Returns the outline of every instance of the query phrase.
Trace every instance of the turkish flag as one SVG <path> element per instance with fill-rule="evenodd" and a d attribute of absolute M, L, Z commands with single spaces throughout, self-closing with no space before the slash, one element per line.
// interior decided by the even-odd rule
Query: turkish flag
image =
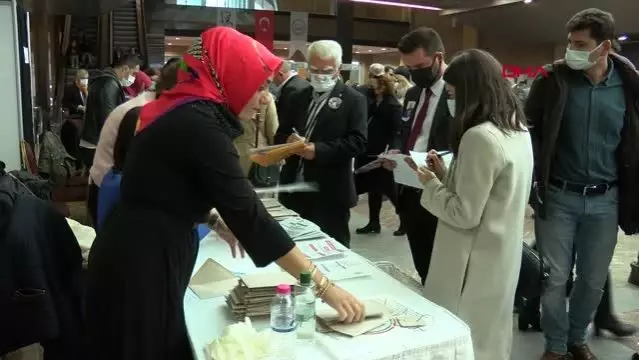
<path fill-rule="evenodd" d="M 259 10 L 255 12 L 255 39 L 264 45 L 268 49 L 273 52 L 274 46 L 274 12 L 265 10 Z"/>

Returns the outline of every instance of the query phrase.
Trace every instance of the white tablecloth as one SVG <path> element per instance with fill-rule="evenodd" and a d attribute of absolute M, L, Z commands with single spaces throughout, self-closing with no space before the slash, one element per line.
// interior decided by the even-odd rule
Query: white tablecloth
<path fill-rule="evenodd" d="M 409 329 L 396 326 L 389 331 L 379 334 L 348 338 L 332 334 L 318 334 L 316 345 L 312 349 L 305 348 L 297 350 L 299 359 L 372 360 L 390 359 L 439 360 L 474 360 L 470 330 L 463 322 L 444 309 L 432 303 L 403 285 L 354 252 L 348 251 L 345 256 L 360 261 L 365 261 L 370 265 L 371 277 L 338 281 L 340 286 L 362 299 L 369 298 L 387 298 L 395 304 L 399 303 L 417 313 L 427 315 L 429 320 L 429 325 L 421 329 Z M 207 360 L 203 348 L 214 339 L 220 336 L 225 327 L 234 322 L 223 297 L 201 300 L 188 288 L 185 298 L 185 315 L 190 338 L 197 360 Z M 264 269 L 257 269 L 248 257 L 244 259 L 233 259 L 227 244 L 217 239 L 213 233 L 201 241 L 195 272 L 207 258 L 211 258 L 238 275 L 278 269 L 274 264 Z M 269 327 L 268 319 L 252 321 L 258 329 Z M 336 246 L 342 246 L 335 241 Z M 407 338 L 413 339 L 407 342 Z"/>

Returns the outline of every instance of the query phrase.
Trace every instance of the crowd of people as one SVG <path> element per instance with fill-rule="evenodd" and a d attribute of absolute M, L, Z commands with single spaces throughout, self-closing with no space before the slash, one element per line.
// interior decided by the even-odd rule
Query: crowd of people
<path fill-rule="evenodd" d="M 427 298 L 465 320 L 471 330 L 477 360 L 510 360 L 514 303 L 521 261 L 525 210 L 533 198 L 537 249 L 551 271 L 541 298 L 541 326 L 547 342 L 541 360 L 596 360 L 587 343 L 587 330 L 601 299 L 620 226 L 628 234 L 639 233 L 639 105 L 639 75 L 632 64 L 612 49 L 615 33 L 613 15 L 594 8 L 578 12 L 567 23 L 568 42 L 565 57 L 547 66 L 547 76 L 538 78 L 524 97 L 502 75 L 502 65 L 490 53 L 477 49 L 465 50 L 448 60 L 443 41 L 435 29 L 420 27 L 403 36 L 397 45 L 404 65 L 395 69 L 374 63 L 366 85 L 348 86 L 339 78 L 343 48 L 333 40 L 313 41 L 308 50 L 308 81 L 296 74 L 293 62 L 281 60 L 253 39 L 227 27 L 208 29 L 182 58 L 169 61 L 159 73 L 154 87 L 145 78 L 133 87 L 141 76 L 137 60 L 124 56 L 87 86 L 85 72 L 78 72 L 77 91 L 70 91 L 69 108 L 85 116 L 79 156 L 90 171 L 90 214 L 98 233 L 89 258 L 89 283 L 86 312 L 91 359 L 192 359 L 184 317 L 183 300 L 198 250 L 194 225 L 208 222 L 235 253 L 248 254 L 258 267 L 274 262 L 295 277 L 309 270 L 323 298 L 347 323 L 361 320 L 366 310 L 358 299 L 329 280 L 303 254 L 266 210 L 254 191 L 261 169 L 247 158 L 251 147 L 304 141 L 304 146 L 276 169 L 279 184 L 316 183 L 318 191 L 280 194 L 281 203 L 312 222 L 345 246 L 350 247 L 349 212 L 357 203 L 359 193 L 369 193 L 369 223 L 355 232 L 368 235 L 380 232 L 379 212 L 384 196 L 392 202 L 402 222 L 395 235 L 407 235 L 413 261 Z M 386 158 L 376 170 L 354 176 L 354 169 L 368 164 L 383 153 L 409 155 L 411 151 L 428 153 L 428 166 L 417 166 L 408 155 L 405 159 L 424 185 L 420 188 L 395 184 L 392 171 L 398 164 Z M 595 321 L 598 328 L 624 337 L 637 329 L 618 320 L 610 309 Z M 118 173 L 116 199 L 101 213 L 105 176 Z M 566 285 L 577 267 L 568 311 L 566 307 Z M 452 151 L 453 161 L 448 169 L 439 154 Z"/>

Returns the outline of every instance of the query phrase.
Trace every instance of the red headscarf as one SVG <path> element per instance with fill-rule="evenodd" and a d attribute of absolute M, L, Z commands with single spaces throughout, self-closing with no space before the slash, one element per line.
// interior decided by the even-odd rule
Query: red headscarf
<path fill-rule="evenodd" d="M 208 100 L 225 105 L 237 116 L 254 94 L 279 67 L 283 61 L 254 39 L 239 32 L 229 27 L 215 27 L 201 33 L 202 47 L 201 60 L 192 55 L 184 55 L 178 77 L 177 84 L 171 89 L 163 92 L 160 97 L 142 108 L 135 133 L 142 131 L 162 115 L 174 108 L 185 103 L 198 100 Z"/>

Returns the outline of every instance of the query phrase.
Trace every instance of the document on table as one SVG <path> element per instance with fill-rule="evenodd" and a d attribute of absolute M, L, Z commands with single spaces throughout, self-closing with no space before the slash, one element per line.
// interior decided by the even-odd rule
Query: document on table
<path fill-rule="evenodd" d="M 297 244 L 300 249 L 309 260 L 314 260 L 337 256 L 342 255 L 344 251 L 338 248 L 334 245 L 330 239 L 326 239 L 322 240 L 313 240 L 309 241 L 301 242 Z"/>
<path fill-rule="evenodd" d="M 423 184 L 420 182 L 416 172 L 406 163 L 404 159 L 408 156 L 404 154 L 381 154 L 380 157 L 386 159 L 390 160 L 395 161 L 396 165 L 395 169 L 393 170 L 394 180 L 396 183 L 420 189 L 423 188 Z"/>
<path fill-rule="evenodd" d="M 370 265 L 361 261 L 345 258 L 347 259 L 339 259 L 328 261 L 317 262 L 316 265 L 320 271 L 332 281 L 338 281 L 348 279 L 358 278 L 371 276 Z"/>

